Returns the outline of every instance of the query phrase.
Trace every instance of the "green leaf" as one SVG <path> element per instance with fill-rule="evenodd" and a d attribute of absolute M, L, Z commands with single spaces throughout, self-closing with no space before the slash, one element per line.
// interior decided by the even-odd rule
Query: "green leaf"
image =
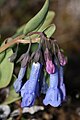
<path fill-rule="evenodd" d="M 10 85 L 9 86 L 9 92 L 10 90 L 9 95 L 6 99 L 2 104 L 10 104 L 20 99 L 21 98 L 18 93 L 16 93 L 14 89 L 13 84 L 16 79 L 16 76 L 14 75 L 13 74 Z"/>
<path fill-rule="evenodd" d="M 49 8 L 49 0 L 45 0 L 47 1 L 45 3 L 41 10 L 37 13 L 37 15 L 32 18 L 25 26 L 23 33 L 24 34 L 26 34 L 36 29 L 44 20 L 44 17 L 45 19 Z"/>
<path fill-rule="evenodd" d="M 0 53 L 0 63 L 1 63 L 5 56 L 5 51 L 4 51 Z"/>
<path fill-rule="evenodd" d="M 49 26 L 53 20 L 55 16 L 55 12 L 53 11 L 49 11 L 45 20 L 43 24 L 38 31 L 39 32 L 43 32 L 45 28 Z"/>
<path fill-rule="evenodd" d="M 53 20 L 55 16 L 55 12 L 53 11 L 49 11 L 44 22 L 41 26 L 42 27 L 38 26 L 40 27 L 33 31 L 37 31 L 38 29 L 38 32 L 43 32 L 46 26 L 47 28 L 48 24 L 49 26 L 50 24 Z M 17 30 L 16 34 L 19 35 L 17 34 L 22 34 L 23 32 L 23 28 L 24 30 L 25 25 L 23 25 Z M 38 36 L 36 35 L 32 35 L 31 38 Z M 26 39 L 26 38 L 25 37 L 25 39 Z"/>
<path fill-rule="evenodd" d="M 47 36 L 49 38 L 52 36 L 56 29 L 56 26 L 53 24 L 51 24 L 51 25 L 47 27 L 44 31 L 44 32 Z"/>
<path fill-rule="evenodd" d="M 22 34 L 26 34 L 34 30 L 35 31 L 37 31 L 42 25 L 45 19 L 48 12 L 49 4 L 49 0 L 46 0 L 45 4 L 44 5 L 41 10 L 36 14 L 38 15 L 36 15 L 31 19 L 30 19 L 28 23 L 22 25 L 16 32 L 12 37 L 13 38 L 14 38 Z"/>
<path fill-rule="evenodd" d="M 5 56 L 5 51 L 4 51 L 0 53 L 0 63 L 1 63 Z M 1 45 L 2 47 L 5 43 L 5 40 Z"/>
<path fill-rule="evenodd" d="M 14 66 L 14 64 L 9 62 L 8 57 L 10 57 L 13 53 L 12 49 L 8 49 L 7 51 L 6 49 L 6 54 L 4 59 L 3 60 L 0 64 L 0 88 L 3 88 L 7 86 L 10 82 L 12 77 Z"/>
<path fill-rule="evenodd" d="M 34 31 L 43 32 L 46 28 L 50 27 L 51 22 L 52 22 L 55 15 L 55 12 L 51 11 L 49 11 L 45 20 L 42 26 L 37 30 Z M 38 35 L 34 34 L 36 35 L 32 35 L 29 37 L 34 38 L 40 36 Z M 27 39 L 27 37 L 24 38 Z"/>
<path fill-rule="evenodd" d="M 18 34 L 22 34 L 25 26 L 27 24 L 22 25 L 20 28 L 17 29 L 16 33 Z"/>

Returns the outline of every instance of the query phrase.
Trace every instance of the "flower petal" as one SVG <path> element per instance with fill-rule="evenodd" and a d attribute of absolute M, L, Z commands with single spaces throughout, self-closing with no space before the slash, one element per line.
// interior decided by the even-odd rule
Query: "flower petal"
<path fill-rule="evenodd" d="M 26 67 L 23 67 L 22 69 L 22 66 L 19 72 L 18 78 L 22 80 L 24 76 L 26 71 Z"/>
<path fill-rule="evenodd" d="M 60 64 L 60 65 L 65 66 L 67 62 L 67 57 L 65 57 L 63 53 L 60 51 L 58 51 L 58 57 Z"/>
<path fill-rule="evenodd" d="M 50 74 L 50 88 L 57 88 L 58 86 L 58 70 L 56 66 L 56 70 L 54 74 Z"/>
<path fill-rule="evenodd" d="M 52 64 L 52 60 L 47 59 L 46 64 L 46 71 L 50 74 L 54 73 L 55 71 L 55 67 L 53 63 Z"/>
<path fill-rule="evenodd" d="M 16 79 L 16 80 L 13 85 L 16 92 L 16 93 L 20 92 L 21 87 L 22 85 L 22 81 L 20 79 Z"/>
<path fill-rule="evenodd" d="M 30 93 L 25 93 L 22 100 L 21 107 L 30 107 L 34 104 L 35 100 L 36 97 L 34 92 L 32 93 L 28 94 Z"/>
<path fill-rule="evenodd" d="M 20 91 L 21 91 L 21 96 L 23 97 L 26 91 L 27 92 L 29 93 L 33 90 L 29 89 L 29 87 L 31 84 L 29 80 L 27 80 L 25 84 L 23 86 Z M 29 86 L 29 84 L 30 84 L 30 85 Z"/>
<path fill-rule="evenodd" d="M 59 90 L 56 88 L 57 89 L 49 88 L 46 94 L 46 96 L 44 100 L 43 101 L 44 105 L 48 105 L 49 104 L 54 107 L 58 107 L 61 103 L 61 99 Z"/>
<path fill-rule="evenodd" d="M 19 72 L 18 78 L 16 80 L 13 85 L 15 90 L 17 93 L 21 91 L 20 90 L 22 86 L 22 80 L 24 76 L 26 71 L 26 67 L 22 68 L 21 68 Z"/>

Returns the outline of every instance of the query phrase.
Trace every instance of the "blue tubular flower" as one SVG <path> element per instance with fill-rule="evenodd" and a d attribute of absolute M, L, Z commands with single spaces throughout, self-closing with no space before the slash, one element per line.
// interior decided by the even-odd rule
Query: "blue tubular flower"
<path fill-rule="evenodd" d="M 61 99 L 60 95 L 59 90 L 58 88 L 54 89 L 53 88 L 49 88 L 46 94 L 46 96 L 44 100 L 43 101 L 44 105 L 48 105 L 49 104 L 54 107 L 58 107 L 61 103 Z"/>
<path fill-rule="evenodd" d="M 23 97 L 22 102 L 22 107 L 26 107 L 24 106 L 28 107 L 32 106 L 34 104 L 36 96 L 38 96 L 39 88 L 39 82 L 38 82 L 40 74 L 41 68 L 42 65 L 38 62 L 37 63 L 33 63 L 32 66 L 30 77 L 28 81 L 24 84 L 21 90 L 21 96 Z"/>
<path fill-rule="evenodd" d="M 41 93 L 46 94 L 48 88 L 48 84 L 46 83 L 45 76 L 44 76 L 42 81 L 41 92 Z"/>
<path fill-rule="evenodd" d="M 17 78 L 13 85 L 16 92 L 17 93 L 19 93 L 22 85 L 22 80 L 18 79 Z"/>
<path fill-rule="evenodd" d="M 21 97 L 23 97 L 26 91 L 26 93 L 31 93 L 33 91 L 28 87 L 31 85 L 31 81 L 29 80 L 27 80 L 25 84 L 22 86 L 21 91 Z"/>
<path fill-rule="evenodd" d="M 18 78 L 22 80 L 25 74 L 26 70 L 26 65 L 25 67 L 21 67 L 20 71 L 19 72 Z"/>
<path fill-rule="evenodd" d="M 37 84 L 38 84 L 38 80 L 40 75 L 41 67 L 41 65 L 38 61 L 37 63 L 33 63 L 32 66 L 29 80 L 24 84 L 21 90 L 21 94 L 22 98 L 23 96 L 26 90 L 26 93 L 28 90 L 29 94 L 30 92 L 35 90 L 36 93 L 38 91 L 35 89 Z M 27 88 L 28 89 L 26 89 L 26 88 Z"/>
<path fill-rule="evenodd" d="M 22 100 L 21 107 L 31 107 L 33 104 L 34 106 L 34 104 L 36 97 L 36 96 L 34 92 L 32 93 L 28 94 L 30 93 L 24 93 L 23 99 Z"/>
<path fill-rule="evenodd" d="M 62 100 L 65 100 L 66 96 L 66 92 L 65 85 L 63 81 L 63 67 L 60 66 L 60 71 L 59 69 L 60 77 L 60 88 L 62 92 Z"/>
<path fill-rule="evenodd" d="M 44 105 L 48 105 L 49 104 L 54 107 L 58 107 L 61 103 L 61 97 L 58 87 L 58 70 L 56 66 L 56 72 L 54 74 L 50 74 L 50 85 L 47 92 L 44 100 L 43 101 Z"/>
<path fill-rule="evenodd" d="M 14 83 L 13 85 L 15 90 L 17 93 L 21 91 L 20 90 L 22 85 L 22 80 L 24 76 L 26 71 L 26 67 L 24 67 L 20 69 L 18 77 Z"/>

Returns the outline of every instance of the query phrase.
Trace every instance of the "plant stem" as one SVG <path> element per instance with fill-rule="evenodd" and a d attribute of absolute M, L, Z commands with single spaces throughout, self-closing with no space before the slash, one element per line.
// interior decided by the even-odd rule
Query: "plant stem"
<path fill-rule="evenodd" d="M 13 40 L 0 47 L 0 54 L 2 52 L 13 45 L 19 43 L 27 44 L 31 42 L 29 40 L 19 39 L 13 39 Z M 40 38 L 34 38 L 33 40 L 32 38 L 32 43 L 35 43 L 40 41 Z"/>

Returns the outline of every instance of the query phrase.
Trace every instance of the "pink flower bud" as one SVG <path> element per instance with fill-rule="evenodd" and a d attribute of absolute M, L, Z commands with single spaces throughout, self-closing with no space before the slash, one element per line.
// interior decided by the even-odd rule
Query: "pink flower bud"
<path fill-rule="evenodd" d="M 46 66 L 46 71 L 50 74 L 54 73 L 55 71 L 55 67 L 53 63 L 52 64 L 52 60 L 49 60 L 47 57 Z"/>
<path fill-rule="evenodd" d="M 65 57 L 63 53 L 60 51 L 58 51 L 58 57 L 60 64 L 60 65 L 65 66 L 67 62 L 67 57 Z"/>

